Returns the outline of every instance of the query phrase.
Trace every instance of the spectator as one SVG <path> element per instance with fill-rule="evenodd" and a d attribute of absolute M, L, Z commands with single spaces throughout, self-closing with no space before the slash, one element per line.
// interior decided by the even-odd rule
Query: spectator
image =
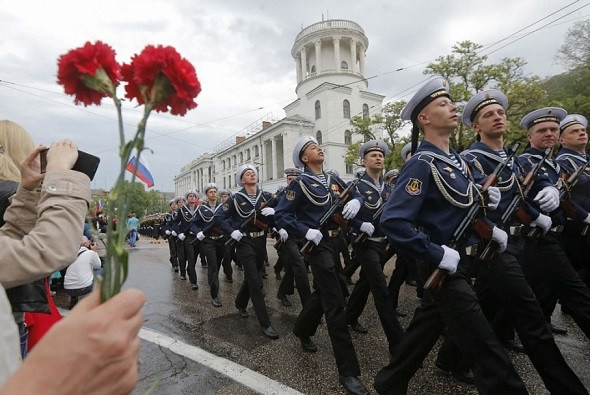
<path fill-rule="evenodd" d="M 85 299 L 71 314 L 53 327 L 29 355 L 21 366 L 18 333 L 4 289 L 41 279 L 73 261 L 79 244 L 80 232 L 90 199 L 89 179 L 85 174 L 70 170 L 78 157 L 75 143 L 66 140 L 52 144 L 47 156 L 47 167 L 45 176 L 39 172 L 39 154 L 45 147 L 41 146 L 32 151 L 20 164 L 21 182 L 4 216 L 5 224 L 0 230 L 0 342 L 0 394 L 27 393 L 61 394 L 116 393 L 130 392 L 136 384 L 138 372 L 137 362 L 140 341 L 137 335 L 143 321 L 141 309 L 145 299 L 141 291 L 127 290 L 101 305 L 98 292 Z M 0 157 L 6 154 L 7 147 L 1 144 Z"/>
<path fill-rule="evenodd" d="M 86 296 L 92 292 L 94 282 L 95 272 L 101 270 L 101 261 L 97 252 L 97 246 L 95 242 L 90 243 L 89 239 L 85 236 L 82 236 L 82 242 L 76 259 L 67 269 L 64 281 L 64 290 L 70 297 L 70 303 L 69 308 L 72 309 L 78 302 L 79 298 Z"/>
<path fill-rule="evenodd" d="M 139 221 L 136 217 L 134 213 L 130 213 L 128 220 L 126 222 L 126 226 L 127 230 L 129 233 L 129 243 L 131 247 L 135 247 L 136 246 L 137 234 L 139 226 Z"/>

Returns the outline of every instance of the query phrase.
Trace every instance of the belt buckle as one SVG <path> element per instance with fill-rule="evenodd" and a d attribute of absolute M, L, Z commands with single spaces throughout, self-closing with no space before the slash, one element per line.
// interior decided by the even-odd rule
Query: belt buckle
<path fill-rule="evenodd" d="M 522 225 L 518 225 L 516 226 L 510 226 L 509 230 L 509 234 L 513 236 L 521 236 L 523 232 L 523 227 Z"/>
<path fill-rule="evenodd" d="M 475 256 L 478 254 L 478 250 L 479 250 L 478 244 L 473 244 L 475 245 L 466 246 L 465 248 L 465 252 L 467 256 Z"/>

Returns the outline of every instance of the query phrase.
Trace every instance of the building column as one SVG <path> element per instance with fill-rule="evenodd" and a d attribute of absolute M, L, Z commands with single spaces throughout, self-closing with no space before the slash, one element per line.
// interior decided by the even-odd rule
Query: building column
<path fill-rule="evenodd" d="M 364 76 L 365 72 L 365 68 L 366 52 L 366 48 L 361 44 L 359 53 L 360 73 L 361 74 Z"/>
<path fill-rule="evenodd" d="M 261 174 L 259 174 L 259 177 L 260 181 L 264 181 L 268 180 L 268 176 L 266 173 L 266 144 L 261 139 L 261 154 L 260 158 L 261 168 Z"/>
<path fill-rule="evenodd" d="M 302 80 L 306 78 L 307 78 L 307 68 L 306 49 L 307 48 L 303 47 L 300 52 L 301 70 Z"/>
<path fill-rule="evenodd" d="M 315 47 L 316 67 L 316 74 L 318 74 L 319 75 L 321 71 L 321 41 L 319 40 L 314 43 Z"/>
<path fill-rule="evenodd" d="M 351 61 L 351 68 L 350 68 L 352 73 L 356 73 L 356 62 L 357 54 L 356 41 L 353 39 L 352 38 L 350 43 Z"/>
<path fill-rule="evenodd" d="M 277 179 L 277 170 L 275 165 L 277 162 L 276 156 L 277 157 L 276 141 L 275 137 L 271 137 L 271 150 L 272 154 L 271 155 L 272 159 L 271 162 L 272 166 L 271 167 L 272 171 L 271 176 L 273 180 Z"/>
<path fill-rule="evenodd" d="M 337 72 L 341 70 L 340 63 L 341 65 L 340 50 L 340 38 L 338 37 L 334 37 L 333 40 L 334 49 L 334 53 L 335 69 Z"/>
<path fill-rule="evenodd" d="M 300 57 L 296 57 L 295 59 L 296 65 L 297 83 L 301 82 L 302 78 L 301 62 L 301 58 Z"/>

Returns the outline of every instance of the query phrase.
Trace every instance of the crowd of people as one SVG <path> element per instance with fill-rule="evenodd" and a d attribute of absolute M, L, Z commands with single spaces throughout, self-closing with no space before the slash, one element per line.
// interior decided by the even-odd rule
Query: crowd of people
<path fill-rule="evenodd" d="M 480 393 L 528 393 L 505 349 L 526 353 L 550 393 L 579 394 L 589 393 L 556 346 L 554 335 L 566 333 L 550 321 L 558 301 L 586 336 L 590 337 L 590 278 L 587 257 L 590 216 L 590 169 L 585 118 L 556 107 L 541 108 L 527 114 L 519 124 L 528 133 L 525 151 L 506 144 L 508 98 L 496 89 L 483 90 L 469 100 L 461 117 L 450 95 L 448 81 L 438 76 L 422 86 L 403 109 L 401 117 L 412 122 L 412 141 L 402 149 L 403 168 L 385 171 L 388 144 L 379 140 L 364 141 L 358 153 L 364 167 L 346 184 L 335 171 L 324 170 L 324 151 L 312 136 L 301 137 L 293 150 L 293 167 L 285 170 L 288 185 L 273 193 L 259 189 L 257 169 L 251 164 L 240 165 L 234 177 L 241 190 L 232 193 L 209 183 L 201 195 L 195 189 L 169 202 L 170 212 L 143 224 L 133 215 L 126 222 L 131 247 L 135 246 L 137 231 L 168 240 L 171 269 L 198 290 L 196 263 L 199 256 L 206 271 L 212 307 L 221 307 L 219 273 L 223 267 L 225 282 L 234 281 L 232 260 L 243 273 L 243 281 L 233 302 L 238 315 L 248 318 L 250 301 L 264 337 L 278 339 L 265 302 L 264 283 L 268 266 L 267 237 L 274 237 L 278 258 L 273 271 L 280 282 L 276 296 L 285 307 L 292 304 L 288 297 L 297 290 L 302 306 L 292 330 L 304 352 L 317 352 L 314 336 L 323 319 L 327 327 L 340 383 L 348 394 L 367 394 L 350 331 L 368 333 L 359 320 L 371 292 L 391 360 L 376 376 L 372 386 L 381 394 L 406 394 L 411 379 L 441 336 L 445 339 L 437 354 L 436 367 L 476 386 Z M 131 289 L 100 305 L 95 291 L 79 302 L 70 315 L 54 326 L 20 366 L 18 308 L 4 297 L 4 289 L 30 284 L 71 263 L 72 278 L 65 280 L 73 300 L 92 291 L 90 271 L 99 266 L 89 240 L 79 238 L 89 201 L 88 177 L 71 170 L 76 151 L 73 142 L 65 141 L 52 144 L 45 176 L 34 168 L 40 149 L 29 145 L 12 176 L 2 175 L 0 188 L 5 223 L 0 232 L 4 252 L 0 296 L 3 332 L 1 365 L 3 392 L 37 385 L 31 369 L 51 365 L 52 383 L 70 374 L 71 394 L 85 385 L 83 392 L 99 381 L 130 390 L 137 377 L 138 330 L 141 325 L 142 294 Z M 406 328 L 400 325 L 399 292 L 403 282 L 415 286 L 420 303 Z M 459 154 L 450 145 L 450 135 L 460 122 L 472 129 L 478 140 Z M 66 345 L 70 353 L 83 357 L 90 350 L 103 357 L 88 368 L 73 357 L 47 361 L 49 353 Z M 395 255 L 395 269 L 388 280 L 384 273 L 384 265 Z M 107 380 L 118 368 L 125 372 L 124 380 Z M 8 142 L 0 140 L 0 160 L 9 150 Z M 351 276 L 360 269 L 357 280 L 350 293 Z"/>
<path fill-rule="evenodd" d="M 244 280 L 234 302 L 238 314 L 247 318 L 250 300 L 264 336 L 277 339 L 264 299 L 268 237 L 275 237 L 278 256 L 274 274 L 281 280 L 277 296 L 287 307 L 296 288 L 303 307 L 292 328 L 304 352 L 317 352 L 313 337 L 324 316 L 341 384 L 349 394 L 369 393 L 359 378 L 360 368 L 350 332 L 368 333 L 359 320 L 370 292 L 387 341 L 391 362 L 378 373 L 372 386 L 381 394 L 407 393 L 409 382 L 439 338 L 444 336 L 435 367 L 475 386 L 480 393 L 526 393 L 526 388 L 506 353 L 506 349 L 527 353 L 550 393 L 588 393 L 583 384 L 566 363 L 553 337 L 565 331 L 550 321 L 558 301 L 588 338 L 590 334 L 590 295 L 587 256 L 590 215 L 590 179 L 585 118 L 556 107 L 540 108 L 526 115 L 519 125 L 527 131 L 527 147 L 516 152 L 517 146 L 506 146 L 508 100 L 503 92 L 494 89 L 482 91 L 470 99 L 461 118 L 449 93 L 447 80 L 439 76 L 423 86 L 406 105 L 401 116 L 413 123 L 412 141 L 402 149 L 403 169 L 386 171 L 384 161 L 390 150 L 382 140 L 365 141 L 358 153 L 364 165 L 347 184 L 333 171 L 323 169 L 324 152 L 314 137 L 302 137 L 293 151 L 293 168 L 285 169 L 288 185 L 272 194 L 259 188 L 256 168 L 248 163 L 238 168 L 235 178 L 241 189 L 234 193 L 208 184 L 203 198 L 194 190 L 169 202 L 170 210 L 159 224 L 169 244 L 171 266 L 184 281 L 187 277 L 193 289 L 198 289 L 195 266 L 199 255 L 207 270 L 212 305 L 219 308 L 219 271 L 223 267 L 226 281 L 232 281 L 232 259 L 244 272 Z M 420 303 L 407 329 L 399 325 L 398 316 L 407 314 L 398 308 L 399 289 L 404 282 L 415 286 Z M 461 121 L 477 135 L 477 142 L 459 154 L 450 146 L 450 135 Z M 389 279 L 382 273 L 385 264 L 395 255 L 395 269 Z M 350 277 L 360 268 L 357 282 L 349 293 Z"/>

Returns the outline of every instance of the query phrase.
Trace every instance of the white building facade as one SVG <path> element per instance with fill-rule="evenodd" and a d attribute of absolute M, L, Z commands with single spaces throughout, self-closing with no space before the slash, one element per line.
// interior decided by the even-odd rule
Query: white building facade
<path fill-rule="evenodd" d="M 384 96 L 367 91 L 368 83 L 364 78 L 368 40 L 360 26 L 352 21 L 342 20 L 329 20 L 314 24 L 304 29 L 297 35 L 291 54 L 295 61 L 297 73 L 296 100 L 284 107 L 286 117 L 274 123 L 264 122 L 256 133 L 246 137 L 238 136 L 234 145 L 213 154 L 205 154 L 185 165 L 174 179 L 176 195 L 183 195 L 192 188 L 202 192 L 208 183 L 213 182 L 221 189 L 239 190 L 234 178 L 237 167 L 244 163 L 254 164 L 258 170 L 261 189 L 273 191 L 286 183 L 284 169 L 293 166 L 292 157 L 293 148 L 301 136 L 314 135 L 325 151 L 325 169 L 335 169 L 344 180 L 352 179 L 352 167 L 346 165 L 344 160 L 348 146 L 360 138 L 352 135 L 351 117 L 358 116 L 368 117 L 381 112 Z"/>

